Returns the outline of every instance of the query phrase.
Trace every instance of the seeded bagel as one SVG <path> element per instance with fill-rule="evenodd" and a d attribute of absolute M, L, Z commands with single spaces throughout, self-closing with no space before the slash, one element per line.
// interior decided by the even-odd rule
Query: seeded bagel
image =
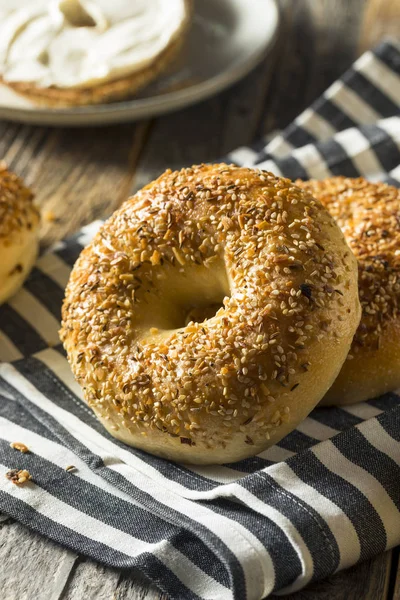
<path fill-rule="evenodd" d="M 362 178 L 336 177 L 320 181 L 297 182 L 301 187 L 311 193 L 325 205 L 340 226 L 349 245 L 358 260 L 359 293 L 362 310 L 361 321 L 354 338 L 350 352 L 337 379 L 323 400 L 323 404 L 349 404 L 373 398 L 400 387 L 400 191 L 396 188 L 383 183 L 371 183 Z"/>
<path fill-rule="evenodd" d="M 39 244 L 39 224 L 40 220 L 39 213 L 33 202 L 33 194 L 14 173 L 8 171 L 5 163 L 0 163 L 0 305 L 17 291 L 29 273 L 37 256 Z"/>
<path fill-rule="evenodd" d="M 300 190 L 292 182 L 261 171 L 220 164 L 195 166 L 178 172 L 168 171 L 125 202 L 104 225 L 90 245 L 83 251 L 72 272 L 64 302 L 61 335 L 71 366 L 88 404 L 111 434 L 124 442 L 160 456 L 182 462 L 205 464 L 231 462 L 259 453 L 285 436 L 309 413 L 330 387 L 343 364 L 359 321 L 356 262 L 332 216 L 308 192 Z"/>

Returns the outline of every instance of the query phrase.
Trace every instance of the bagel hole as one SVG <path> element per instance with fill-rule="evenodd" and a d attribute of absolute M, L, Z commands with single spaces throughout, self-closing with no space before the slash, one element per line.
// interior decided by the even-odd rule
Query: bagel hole
<path fill-rule="evenodd" d="M 185 328 L 190 321 L 200 323 L 214 317 L 220 308 L 224 308 L 224 299 L 230 296 L 231 292 L 225 264 L 222 260 L 215 263 L 213 270 L 198 266 L 188 267 L 183 270 L 171 269 L 165 272 L 163 278 L 158 281 L 157 288 L 157 294 L 152 298 L 148 297 L 147 301 L 143 308 L 146 314 L 143 321 L 147 327 L 157 329 L 161 331 L 181 329 Z"/>
<path fill-rule="evenodd" d="M 191 322 L 195 322 L 199 323 L 204 321 L 210 319 L 215 316 L 219 309 L 223 308 L 223 297 L 220 302 L 214 302 L 214 303 L 201 306 L 194 306 L 190 308 L 186 315 L 185 319 L 184 326 L 186 326 Z"/>

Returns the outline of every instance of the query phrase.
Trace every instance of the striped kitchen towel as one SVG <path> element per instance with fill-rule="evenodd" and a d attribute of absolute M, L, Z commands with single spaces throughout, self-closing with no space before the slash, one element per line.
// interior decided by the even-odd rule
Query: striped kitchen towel
<path fill-rule="evenodd" d="M 339 408 L 317 408 L 299 427 L 278 444 L 256 457 L 223 466 L 191 467 L 169 462 L 128 447 L 110 437 L 83 402 L 58 339 L 60 306 L 71 266 L 96 229 L 96 223 L 41 257 L 21 291 L 0 309 L 0 465 L 0 510 L 53 540 L 109 566 L 139 569 L 172 599 L 260 599 L 274 592 L 292 591 L 400 544 L 400 396 L 395 392 L 361 404 Z M 400 51 L 387 42 L 373 52 L 368 52 L 333 86 L 280 135 L 268 144 L 239 149 L 230 156 L 237 163 L 261 167 L 292 178 L 324 177 L 339 174 L 400 183 Z M 19 487 L 8 481 L 4 474 L 11 468 L 28 469 L 33 481 Z M 23 455 L 9 447 L 12 441 L 24 442 L 32 452 Z"/>

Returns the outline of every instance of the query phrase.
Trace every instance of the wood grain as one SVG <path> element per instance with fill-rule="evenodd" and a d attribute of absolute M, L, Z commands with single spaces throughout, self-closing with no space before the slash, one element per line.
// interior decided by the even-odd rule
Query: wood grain
<path fill-rule="evenodd" d="M 359 40 L 359 51 L 360 53 L 377 44 L 382 38 L 389 37 L 400 40 L 400 4 L 399 0 L 367 0 L 361 25 Z"/>
<path fill-rule="evenodd" d="M 194 164 L 219 160 L 232 150 L 241 145 L 249 144 L 254 138 L 259 130 L 261 115 L 277 55 L 276 48 L 258 68 L 241 82 L 222 94 L 197 105 L 156 120 L 153 124 L 144 149 L 138 162 L 131 192 L 133 193 L 163 172 L 166 168 L 177 169 Z"/>
<path fill-rule="evenodd" d="M 58 600 L 62 593 L 72 568 L 77 559 L 77 555 L 31 532 L 20 524 L 8 520 L 0 524 L 0 587 L 2 600 Z"/>
<path fill-rule="evenodd" d="M 392 600 L 400 600 L 400 546 L 393 551 L 394 556 L 392 566 L 392 581 L 393 593 L 391 594 Z M 390 594 L 389 597 L 390 599 Z"/>
<path fill-rule="evenodd" d="M 82 559 L 76 563 L 70 573 L 70 576 L 60 597 L 60 600 L 109 600 L 115 598 L 114 593 L 117 587 L 120 576 L 119 571 L 106 568 L 92 561 Z M 55 598 L 51 600 L 59 600 Z"/>
<path fill-rule="evenodd" d="M 47 244 L 73 233 L 84 224 L 109 214 L 128 196 L 136 163 L 148 129 L 148 123 L 130 124 L 113 127 L 78 129 L 56 129 L 19 125 L 2 122 L 0 126 L 0 154 L 13 170 L 23 177 L 35 192 L 37 202 L 43 211 L 42 240 Z"/>

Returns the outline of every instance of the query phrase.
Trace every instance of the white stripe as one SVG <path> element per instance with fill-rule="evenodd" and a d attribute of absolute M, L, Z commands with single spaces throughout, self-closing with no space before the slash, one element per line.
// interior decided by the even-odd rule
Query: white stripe
<path fill-rule="evenodd" d="M 29 292 L 25 289 L 21 288 L 16 295 L 9 300 L 9 305 L 28 323 L 34 328 L 49 346 L 60 343 L 58 332 L 60 324 L 50 312 Z"/>
<path fill-rule="evenodd" d="M 240 166 L 249 167 L 254 165 L 258 157 L 258 153 L 247 147 L 240 147 L 234 151 L 229 154 L 229 158 L 234 162 Z"/>
<path fill-rule="evenodd" d="M 190 590 L 199 595 L 207 589 L 210 598 L 230 599 L 231 595 L 229 591 L 191 562 L 187 557 L 165 540 L 154 543 L 145 542 L 119 529 L 113 527 L 89 515 L 78 510 L 53 496 L 33 483 L 22 486 L 15 485 L 6 479 L 5 474 L 10 468 L 0 463 L 0 489 L 12 496 L 31 506 L 37 512 L 53 521 L 78 533 L 92 540 L 105 544 L 109 547 L 130 557 L 135 557 L 146 552 L 152 553 L 160 559 Z"/>
<path fill-rule="evenodd" d="M 130 496 L 109 483 L 103 478 L 97 475 L 75 454 L 66 447 L 59 444 L 53 441 L 43 437 L 0 416 L 0 424 L 1 438 L 11 443 L 16 441 L 24 443 L 32 453 L 50 462 L 61 469 L 65 470 L 68 465 L 72 465 L 76 467 L 75 471 L 69 474 L 70 477 L 77 477 L 97 487 L 102 490 L 127 502 L 133 505 L 143 507 Z M 17 451 L 16 451 L 16 461 L 18 457 Z"/>
<path fill-rule="evenodd" d="M 278 135 L 267 145 L 266 150 L 267 153 L 272 155 L 276 158 L 284 158 L 293 152 L 294 146 L 285 140 L 282 135 Z"/>
<path fill-rule="evenodd" d="M 67 387 L 74 395 L 83 400 L 82 389 L 76 381 L 73 375 L 69 364 L 66 358 L 57 351 L 51 348 L 49 348 L 35 354 L 35 357 L 45 364 Z M 87 409 L 90 414 L 93 414 L 91 410 Z M 56 384 L 59 383 L 55 379 Z M 74 397 L 73 400 L 75 402 Z"/>
<path fill-rule="evenodd" d="M 377 124 L 378 127 L 384 130 L 393 141 L 396 146 L 400 148 L 400 117 L 391 117 L 384 119 L 380 120 Z"/>
<path fill-rule="evenodd" d="M 15 402 L 15 399 L 11 394 L 8 389 L 6 390 L 2 384 L 1 380 L 0 382 L 0 391 L 1 395 L 9 399 L 10 400 Z"/>
<path fill-rule="evenodd" d="M 80 245 L 84 247 L 88 245 L 92 240 L 104 222 L 100 220 L 97 220 L 81 228 L 79 235 L 77 240 Z"/>
<path fill-rule="evenodd" d="M 315 420 L 310 417 L 308 417 L 295 428 L 302 433 L 319 441 L 324 441 L 331 438 L 339 433 L 339 431 L 321 423 Z"/>
<path fill-rule="evenodd" d="M 368 499 L 383 522 L 387 538 L 387 549 L 388 549 L 400 543 L 400 528 L 393 525 L 400 522 L 400 514 L 394 503 L 378 480 L 364 469 L 347 459 L 336 447 L 331 441 L 327 441 L 322 444 L 317 445 L 311 450 L 324 465 L 332 472 L 344 479 L 357 489 Z"/>
<path fill-rule="evenodd" d="M 221 484 L 225 484 L 233 482 L 243 477 L 248 475 L 249 473 L 239 471 L 222 466 L 211 466 L 213 467 L 190 465 L 183 465 L 186 469 L 201 476 L 205 477 Z"/>
<path fill-rule="evenodd" d="M 58 255 L 49 253 L 40 257 L 37 262 L 37 267 L 44 273 L 48 276 L 63 289 L 64 289 L 68 281 L 71 270 L 71 267 L 64 262 Z"/>
<path fill-rule="evenodd" d="M 332 176 L 332 174 L 327 165 L 323 157 L 314 144 L 308 144 L 301 148 L 293 151 L 292 155 L 302 166 L 306 171 L 309 178 L 320 179 L 328 178 Z"/>
<path fill-rule="evenodd" d="M 23 357 L 23 355 L 3 331 L 0 331 L 0 362 L 11 362 L 15 360 L 18 360 Z"/>
<path fill-rule="evenodd" d="M 376 56 L 370 51 L 362 55 L 355 64 L 355 68 L 360 72 L 377 88 L 397 105 L 399 104 L 400 92 L 400 80 L 399 76 Z"/>
<path fill-rule="evenodd" d="M 53 252 L 64 250 L 67 246 L 67 242 L 65 241 L 57 241 L 50 247 L 50 251 Z"/>
<path fill-rule="evenodd" d="M 376 416 L 380 415 L 383 411 L 369 404 L 363 402 L 358 404 L 345 406 L 341 406 L 340 409 L 348 413 L 365 420 L 376 417 Z"/>
<path fill-rule="evenodd" d="M 136 556 L 140 553 L 154 550 L 155 545 L 139 540 L 124 532 L 116 529 L 86 514 L 82 513 L 71 505 L 67 504 L 51 495 L 34 483 L 19 487 L 6 479 L 5 474 L 11 467 L 0 463 L 0 489 L 30 505 L 39 513 L 60 524 L 71 529 L 76 532 L 100 543 L 106 543 L 110 547 L 131 557 Z"/>
<path fill-rule="evenodd" d="M 0 373 L 4 379 L 43 410 L 47 412 L 93 453 L 101 457 L 106 464 L 115 463 L 115 457 L 126 464 L 113 464 L 109 468 L 119 473 L 134 485 L 147 493 L 158 502 L 170 508 L 171 507 L 201 524 L 220 538 L 230 549 L 240 562 L 244 571 L 249 600 L 256 600 L 271 592 L 274 586 L 274 572 L 271 558 L 267 550 L 253 534 L 240 524 L 215 513 L 204 505 L 194 504 L 186 498 L 204 498 L 208 494 L 189 490 L 178 483 L 170 481 L 154 468 L 129 451 L 117 446 L 70 413 L 52 403 L 10 365 L 3 363 L 0 367 Z"/>
<path fill-rule="evenodd" d="M 291 451 L 281 447 L 277 445 L 275 445 L 264 451 L 258 455 L 261 458 L 271 461 L 275 462 L 279 462 L 284 461 L 291 457 L 295 455 L 295 453 Z"/>
<path fill-rule="evenodd" d="M 292 522 L 279 511 L 258 498 L 245 488 L 236 484 L 232 484 L 225 487 L 222 493 L 228 497 L 232 495 L 244 503 L 258 513 L 264 515 L 276 524 L 286 536 L 289 542 L 297 554 L 301 564 L 302 572 L 292 585 L 293 591 L 299 589 L 305 585 L 311 580 L 314 570 L 313 560 L 309 550 L 298 530 Z M 257 473 L 253 474 L 265 485 L 265 479 Z"/>
<path fill-rule="evenodd" d="M 311 486 L 304 482 L 301 478 L 296 475 L 289 465 L 284 464 L 272 466 L 267 473 L 282 487 L 300 499 L 313 508 L 328 525 L 338 545 L 340 556 L 340 561 L 337 570 L 344 569 L 354 564 L 359 558 L 361 549 L 359 539 L 356 531 L 352 523 L 345 513 L 333 502 L 321 494 Z"/>
<path fill-rule="evenodd" d="M 271 172 L 277 176 L 282 176 L 282 174 L 275 162 L 271 160 L 267 160 L 256 165 L 258 169 L 266 170 Z"/>
<path fill-rule="evenodd" d="M 389 175 L 394 179 L 398 179 L 396 180 L 400 181 L 400 166 L 399 164 L 396 168 L 391 171 L 390 171 Z"/>
<path fill-rule="evenodd" d="M 156 482 L 146 482 L 144 476 L 140 471 L 133 472 L 127 464 L 117 464 L 110 467 L 138 487 L 149 493 L 158 501 L 170 508 L 171 507 L 204 526 L 222 540 L 236 557 L 242 566 L 245 575 L 247 594 L 248 598 L 256 600 L 269 594 L 273 590 L 275 577 L 272 560 L 266 548 L 249 530 L 237 522 L 214 512 L 208 509 L 206 505 L 194 504 L 178 494 L 171 494 L 168 488 L 160 488 Z M 204 499 L 212 499 L 221 496 L 220 490 L 227 490 L 233 483 L 219 487 L 215 490 L 201 494 Z M 93 449 L 99 455 L 99 449 Z"/>
<path fill-rule="evenodd" d="M 400 463 L 400 442 L 396 440 L 388 434 L 379 422 L 375 419 L 371 419 L 357 426 L 360 431 L 368 441 L 372 445 L 378 450 L 384 453 L 399 465 Z"/>
<path fill-rule="evenodd" d="M 375 123 L 381 116 L 355 92 L 349 88 L 341 81 L 337 81 L 325 92 L 324 96 L 332 101 L 340 110 L 354 121 L 361 124 Z"/>
<path fill-rule="evenodd" d="M 318 140 L 324 140 L 334 136 L 338 131 L 323 117 L 318 114 L 312 109 L 308 108 L 294 121 Z"/>
<path fill-rule="evenodd" d="M 372 181 L 380 181 L 384 176 L 384 170 L 368 140 L 357 128 L 351 128 L 338 134 L 335 139 L 345 150 L 348 155 L 352 160 L 360 174 L 368 177 Z"/>

